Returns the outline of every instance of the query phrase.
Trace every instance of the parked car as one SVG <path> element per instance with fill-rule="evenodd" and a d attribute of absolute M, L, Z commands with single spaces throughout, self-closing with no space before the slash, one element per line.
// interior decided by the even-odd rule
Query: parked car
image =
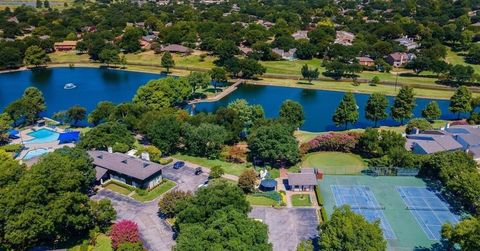
<path fill-rule="evenodd" d="M 207 187 L 209 183 L 209 180 L 208 180 L 203 183 L 197 186 L 199 187 L 197 187 L 198 189 L 203 187 Z"/>
<path fill-rule="evenodd" d="M 175 162 L 173 166 L 173 169 L 179 169 L 185 166 L 185 162 L 181 161 L 177 161 L 179 162 Z"/>
<path fill-rule="evenodd" d="M 195 175 L 199 175 L 203 173 L 203 171 L 201 167 L 197 167 L 197 169 L 196 167 L 194 171 Z"/>

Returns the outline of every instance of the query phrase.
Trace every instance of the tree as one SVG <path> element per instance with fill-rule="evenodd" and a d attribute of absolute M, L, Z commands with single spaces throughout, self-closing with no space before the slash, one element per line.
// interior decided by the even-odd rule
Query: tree
<path fill-rule="evenodd" d="M 317 48 L 312 44 L 307 41 L 302 41 L 304 42 L 299 42 L 296 47 L 297 49 L 295 53 L 298 58 L 303 60 L 307 60 L 311 59 L 315 56 L 317 52 Z"/>
<path fill-rule="evenodd" d="M 309 83 L 313 82 L 311 81 L 318 78 L 319 74 L 318 68 L 313 69 L 309 69 L 308 65 L 306 64 L 302 67 L 301 71 L 301 75 L 302 73 L 303 78 L 307 79 Z"/>
<path fill-rule="evenodd" d="M 381 120 L 386 119 L 388 116 L 386 109 L 387 108 L 389 104 L 388 100 L 384 94 L 378 93 L 373 93 L 369 98 L 366 105 L 365 110 L 365 115 L 366 119 L 373 121 L 374 121 L 374 127 L 377 127 L 377 122 Z"/>
<path fill-rule="evenodd" d="M 412 69 L 418 76 L 422 71 L 429 70 L 431 67 L 431 59 L 424 57 L 417 57 L 419 58 L 415 58 L 406 64 L 405 67 L 407 69 Z"/>
<path fill-rule="evenodd" d="M 472 96 L 471 92 L 467 87 L 463 86 L 462 86 L 458 88 L 450 99 L 450 101 L 449 110 L 454 113 L 457 113 L 458 118 L 460 117 L 460 113 L 467 113 L 471 111 L 472 110 L 471 103 Z"/>
<path fill-rule="evenodd" d="M 91 199 L 89 203 L 90 205 L 90 210 L 94 224 L 99 227 L 101 231 L 107 231 L 108 229 L 116 218 L 116 212 L 112 205 L 111 201 L 108 199 L 102 199 L 98 201 L 92 200 Z"/>
<path fill-rule="evenodd" d="M 219 83 L 223 83 L 227 82 L 227 73 L 224 68 L 218 67 L 213 67 L 209 73 L 211 78 L 213 82 L 215 93 L 217 90 L 217 84 Z"/>
<path fill-rule="evenodd" d="M 343 98 L 336 110 L 332 118 L 332 119 L 337 126 L 344 125 L 346 130 L 347 128 L 349 123 L 353 124 L 357 121 L 359 117 L 358 108 L 355 99 L 354 95 L 351 93 L 346 93 Z"/>
<path fill-rule="evenodd" d="M 246 199 L 244 194 L 240 188 L 222 180 L 214 180 L 206 187 L 198 190 L 192 198 L 178 205 L 178 212 L 175 225 L 178 230 L 177 244 L 176 248 L 180 250 L 187 250 L 206 249 L 214 247 L 220 250 L 272 250 L 272 246 L 268 242 L 268 231 L 267 226 L 262 223 L 249 218 L 247 216 L 250 206 Z M 211 238 L 211 233 L 215 233 L 215 238 Z"/>
<path fill-rule="evenodd" d="M 106 64 L 108 68 L 110 64 L 114 64 L 115 65 L 120 63 L 120 58 L 116 49 L 105 48 L 100 52 L 99 57 L 100 62 Z"/>
<path fill-rule="evenodd" d="M 44 65 L 51 61 L 49 57 L 46 53 L 45 50 L 35 45 L 28 47 L 26 51 L 25 52 L 24 61 L 26 65 L 33 65 L 37 67 Z"/>
<path fill-rule="evenodd" d="M 314 249 L 313 240 L 302 240 L 298 245 L 296 251 L 312 251 L 316 249 Z"/>
<path fill-rule="evenodd" d="M 380 84 L 380 78 L 378 76 L 374 76 L 370 82 L 370 83 L 372 86 L 376 86 L 376 85 Z"/>
<path fill-rule="evenodd" d="M 181 190 L 174 190 L 167 193 L 162 197 L 158 203 L 159 211 L 161 213 L 170 218 L 174 217 L 177 211 L 177 206 L 178 204 L 191 198 L 193 194 L 189 191 L 186 192 Z"/>
<path fill-rule="evenodd" d="M 197 89 L 198 88 L 207 88 L 210 82 L 210 76 L 208 73 L 200 72 L 191 72 L 187 78 L 188 80 L 188 82 L 192 88 L 192 92 L 194 95 Z"/>
<path fill-rule="evenodd" d="M 18 48 L 10 47 L 6 46 L 2 46 L 0 49 L 0 69 L 16 68 L 22 65 L 23 58 Z"/>
<path fill-rule="evenodd" d="M 373 223 L 370 223 L 362 216 L 353 212 L 348 205 L 337 208 L 335 208 L 330 220 L 321 225 L 320 238 L 320 246 L 321 250 L 372 250 L 386 250 L 387 244 L 383 236 L 379 221 L 378 220 Z"/>
<path fill-rule="evenodd" d="M 11 126 L 13 124 L 13 120 L 11 118 L 8 113 L 0 113 L 0 145 L 1 145 L 8 140 L 9 135 L 8 135 L 7 131 Z"/>
<path fill-rule="evenodd" d="M 456 250 L 455 245 L 458 245 L 462 250 L 469 251 L 480 250 L 480 243 L 477 241 L 480 237 L 480 218 L 476 217 L 471 217 L 461 221 L 455 225 L 449 224 L 445 224 L 442 228 L 442 238 L 448 240 L 448 244 L 449 250 Z"/>
<path fill-rule="evenodd" d="M 221 176 L 225 174 L 225 172 L 223 168 L 219 165 L 216 165 L 212 167 L 209 174 L 209 178 L 213 179 L 217 179 L 221 177 Z"/>
<path fill-rule="evenodd" d="M 466 65 L 467 66 L 461 65 L 455 65 L 451 67 L 450 68 L 447 78 L 451 81 L 457 82 L 460 84 L 462 84 L 471 80 L 475 72 L 472 66 Z"/>
<path fill-rule="evenodd" d="M 239 50 L 234 41 L 222 39 L 216 45 L 214 49 L 213 53 L 218 56 L 218 65 L 223 65 L 224 62 L 229 59 L 234 57 L 235 55 L 239 53 Z"/>
<path fill-rule="evenodd" d="M 50 7 L 49 1 L 47 0 L 45 0 L 44 3 L 44 8 L 49 9 Z"/>
<path fill-rule="evenodd" d="M 407 123 L 406 129 L 405 129 L 407 134 L 409 134 L 414 133 L 415 129 L 417 129 L 421 131 L 429 130 L 433 129 L 432 125 L 426 119 L 420 118 L 416 118 L 411 120 Z"/>
<path fill-rule="evenodd" d="M 86 117 L 86 108 L 79 106 L 80 105 L 75 105 L 67 110 L 66 114 L 69 122 L 73 122 L 72 125 L 76 126 L 78 122 L 85 119 Z"/>
<path fill-rule="evenodd" d="M 266 68 L 257 61 L 253 59 L 245 58 L 247 59 L 241 59 L 239 62 L 240 70 L 242 78 L 250 79 L 251 78 L 255 76 L 263 75 L 266 71 Z"/>
<path fill-rule="evenodd" d="M 228 104 L 227 108 L 232 110 L 236 112 L 241 123 L 242 128 L 250 128 L 254 123 L 260 119 L 264 118 L 264 114 L 263 107 L 258 105 L 249 105 L 249 103 L 244 99 L 236 99 L 236 100 Z"/>
<path fill-rule="evenodd" d="M 88 122 L 94 125 L 95 126 L 101 123 L 106 121 L 115 108 L 115 106 L 112 102 L 106 101 L 102 101 L 97 104 L 97 105 L 93 111 L 88 115 Z"/>
<path fill-rule="evenodd" d="M 112 242 L 112 248 L 117 249 L 121 244 L 126 243 L 133 243 L 140 242 L 140 235 L 137 224 L 135 222 L 128 220 L 121 220 L 113 225 L 111 231 L 110 230 L 110 235 Z"/>
<path fill-rule="evenodd" d="M 436 101 L 432 101 L 428 103 L 424 110 L 422 110 L 422 117 L 430 121 L 433 121 L 439 119 L 441 116 L 441 111 L 437 102 Z"/>
<path fill-rule="evenodd" d="M 241 175 L 239 176 L 238 185 L 245 193 L 250 193 L 254 191 L 256 183 L 257 183 L 257 174 L 254 169 L 245 169 L 247 170 L 243 171 Z"/>
<path fill-rule="evenodd" d="M 393 106 L 391 108 L 391 115 L 394 120 L 401 122 L 402 125 L 406 119 L 410 119 L 413 115 L 413 109 L 416 105 L 413 88 L 407 86 L 403 86 L 400 90 L 396 97 L 395 97 Z"/>
<path fill-rule="evenodd" d="M 163 115 L 150 122 L 150 123 L 146 128 L 146 136 L 152 143 L 154 145 L 160 149 L 166 154 L 174 153 L 177 149 L 181 135 L 181 131 L 182 123 L 173 115 Z"/>
<path fill-rule="evenodd" d="M 139 51 L 141 49 L 141 45 L 139 41 L 141 39 L 143 31 L 142 29 L 131 27 L 127 27 L 124 32 L 120 41 L 119 42 L 120 48 L 122 48 L 125 53 L 131 53 Z"/>
<path fill-rule="evenodd" d="M 224 127 L 208 123 L 202 123 L 197 127 L 189 125 L 185 127 L 184 136 L 185 143 L 184 141 L 186 151 L 190 154 L 196 156 L 214 158 L 218 156 L 226 140 L 228 135 Z"/>
<path fill-rule="evenodd" d="M 303 108 L 301 104 L 295 101 L 289 100 L 285 100 L 282 104 L 280 108 L 279 117 L 280 121 L 285 122 L 290 125 L 291 125 L 295 128 L 299 128 L 303 123 L 305 119 Z"/>
<path fill-rule="evenodd" d="M 93 128 L 89 131 L 82 135 L 81 139 L 78 145 L 79 146 L 85 149 L 92 149 L 105 150 L 109 147 L 113 147 L 117 143 L 121 143 L 126 145 L 132 147 L 135 141 L 133 135 L 128 130 L 125 125 L 120 124 L 116 122 L 106 122 L 108 123 L 101 124 Z"/>
<path fill-rule="evenodd" d="M 298 143 L 296 139 L 292 134 L 291 129 L 287 126 L 275 123 L 271 125 L 258 126 L 260 127 L 254 129 L 248 139 L 248 145 L 251 155 L 256 158 L 263 161 L 269 162 L 273 165 L 285 163 L 288 164 L 296 164 L 299 160 L 299 154 Z"/>
<path fill-rule="evenodd" d="M 169 73 L 169 69 L 175 66 L 175 62 L 170 52 L 169 53 L 168 51 L 164 53 L 161 59 L 161 66 L 165 68 L 166 68 L 167 75 Z"/>
<path fill-rule="evenodd" d="M 24 92 L 21 103 L 23 107 L 22 111 L 26 113 L 23 114 L 28 124 L 29 123 L 33 123 L 38 118 L 40 113 L 46 110 L 46 106 L 44 97 L 42 92 L 38 89 L 34 87 L 28 87 Z"/>
<path fill-rule="evenodd" d="M 188 98 L 191 93 L 191 88 L 186 78 L 178 78 L 169 77 L 161 79 L 149 81 L 146 85 L 141 86 L 137 91 L 133 99 L 133 103 L 140 105 L 145 106 L 151 110 L 159 110 L 163 108 L 174 106 L 182 103 Z"/>

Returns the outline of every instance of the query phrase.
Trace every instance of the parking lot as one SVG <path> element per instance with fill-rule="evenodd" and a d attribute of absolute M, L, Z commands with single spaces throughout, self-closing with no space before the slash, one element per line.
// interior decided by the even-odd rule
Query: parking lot
<path fill-rule="evenodd" d="M 195 175 L 194 170 L 196 166 L 184 166 L 178 169 L 174 169 L 170 166 L 163 169 L 163 177 L 171 180 L 177 183 L 177 187 L 175 189 L 186 191 L 195 191 L 199 185 L 203 184 L 204 182 L 208 180 L 208 175 L 204 173 L 199 175 Z"/>
<path fill-rule="evenodd" d="M 273 246 L 273 251 L 295 251 L 298 244 L 301 240 L 318 238 L 318 229 L 317 231 L 318 223 L 316 209 L 312 208 L 283 208 L 279 209 L 267 207 L 253 207 L 253 208 L 249 215 L 251 218 L 263 220 L 261 221 L 269 226 L 269 239 Z"/>

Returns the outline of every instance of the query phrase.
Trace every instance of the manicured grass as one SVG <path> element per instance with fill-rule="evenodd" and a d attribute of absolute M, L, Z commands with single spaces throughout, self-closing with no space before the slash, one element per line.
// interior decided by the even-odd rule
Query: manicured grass
<path fill-rule="evenodd" d="M 97 238 L 96 243 L 93 249 L 93 251 L 112 251 L 112 245 L 110 237 L 107 236 L 103 234 L 100 234 Z"/>
<path fill-rule="evenodd" d="M 298 130 L 294 132 L 294 135 L 299 142 L 300 144 L 308 142 L 313 139 L 320 134 L 318 133 L 306 131 L 302 131 Z"/>
<path fill-rule="evenodd" d="M 252 205 L 261 206 L 276 206 L 278 203 L 274 200 L 273 199 L 262 196 L 259 196 L 247 195 L 246 198 L 248 202 Z"/>
<path fill-rule="evenodd" d="M 129 186 L 125 184 L 120 184 L 114 181 L 109 181 L 108 183 L 104 185 L 105 188 L 113 191 L 127 196 L 128 195 L 133 191 L 134 191 L 134 188 L 126 188 Z"/>
<path fill-rule="evenodd" d="M 205 158 L 196 157 L 180 154 L 176 154 L 171 157 L 175 158 L 208 168 L 211 168 L 215 166 L 220 166 L 224 169 L 225 173 L 234 175 L 238 176 L 247 168 L 247 164 L 245 163 L 241 164 L 226 162 L 221 160 L 215 159 L 213 160 Z"/>
<path fill-rule="evenodd" d="M 170 180 L 166 179 L 164 179 L 162 183 L 160 185 L 149 191 L 148 192 L 147 190 L 145 195 L 139 195 L 136 191 L 136 193 L 132 195 L 132 198 L 142 202 L 150 201 L 155 199 L 164 193 L 176 186 L 176 183 Z"/>
<path fill-rule="evenodd" d="M 465 61 L 463 54 L 465 54 L 468 52 L 455 52 L 448 48 L 447 53 L 446 61 L 451 64 L 453 64 L 468 65 L 474 68 L 476 74 L 480 73 L 480 65 L 470 64 L 466 62 Z"/>
<path fill-rule="evenodd" d="M 314 167 L 323 170 L 325 174 L 358 174 L 366 168 L 366 164 L 360 156 L 353 154 L 349 153 L 335 152 L 318 152 L 305 155 L 305 156 L 300 166 L 307 167 Z"/>
<path fill-rule="evenodd" d="M 311 197 L 307 194 L 295 194 L 291 196 L 291 202 L 293 206 L 298 207 L 304 207 L 311 206 L 312 204 L 310 198 Z"/>

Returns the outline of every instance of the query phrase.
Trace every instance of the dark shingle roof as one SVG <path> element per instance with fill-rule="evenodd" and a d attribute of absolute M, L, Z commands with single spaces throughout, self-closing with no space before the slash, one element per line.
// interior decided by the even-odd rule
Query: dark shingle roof
<path fill-rule="evenodd" d="M 161 171 L 165 166 L 158 164 L 153 162 L 147 161 L 124 154 L 120 153 L 111 153 L 104 151 L 89 151 L 88 154 L 93 158 L 93 162 L 95 166 L 114 171 L 140 180 L 144 180 Z"/>
<path fill-rule="evenodd" d="M 294 186 L 313 185 L 317 185 L 316 175 L 312 173 L 288 173 L 288 183 L 290 186 Z"/>

